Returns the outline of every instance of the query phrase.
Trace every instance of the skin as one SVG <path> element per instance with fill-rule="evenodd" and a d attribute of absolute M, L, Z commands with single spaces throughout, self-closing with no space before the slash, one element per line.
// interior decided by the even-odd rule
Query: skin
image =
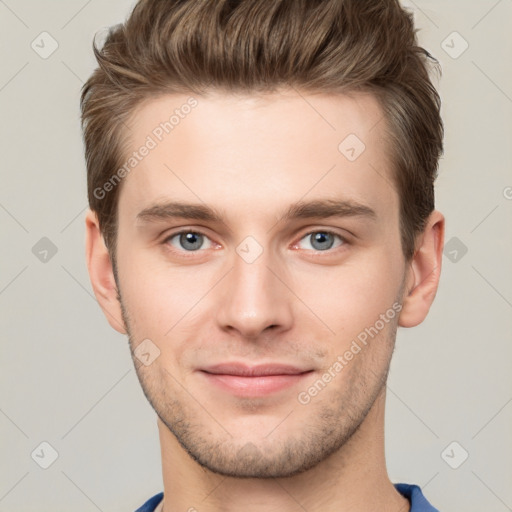
<path fill-rule="evenodd" d="M 145 394 L 158 415 L 166 512 L 194 509 L 205 511 L 409 511 L 409 502 L 396 491 L 387 475 L 384 452 L 385 384 L 398 326 L 411 327 L 423 322 L 435 296 L 439 280 L 445 218 L 434 210 L 418 240 L 415 256 L 406 263 L 400 243 L 398 194 L 394 188 L 382 111 L 376 99 L 369 94 L 341 95 L 304 95 L 287 89 L 263 96 L 214 93 L 196 98 L 199 104 L 123 179 L 118 208 L 117 283 L 94 211 L 87 214 L 87 261 L 94 292 L 112 327 L 129 336 L 132 353 L 145 338 L 157 346 L 161 354 L 147 367 L 134 356 L 134 363 Z M 211 385 L 199 369 L 211 364 L 241 360 L 249 364 L 279 362 L 313 370 L 296 385 L 262 397 L 240 397 Z M 130 131 L 130 149 L 135 151 L 158 124 L 187 101 L 188 95 L 167 95 L 144 103 L 133 116 Z M 321 378 L 364 329 L 371 326 L 395 304 L 402 308 L 307 404 L 300 403 L 297 396 Z M 298 201 L 341 200 L 367 206 L 376 214 L 286 219 L 283 214 Z M 222 221 L 182 218 L 140 219 L 140 211 L 170 201 L 197 203 L 217 209 Z M 347 134 L 356 134 L 367 147 L 352 163 L 337 148 Z M 256 240 L 263 252 L 250 264 L 236 250 L 248 235 Z M 174 234 L 183 227 L 206 235 L 195 251 Z M 333 231 L 332 248 L 317 245 L 310 234 Z"/>

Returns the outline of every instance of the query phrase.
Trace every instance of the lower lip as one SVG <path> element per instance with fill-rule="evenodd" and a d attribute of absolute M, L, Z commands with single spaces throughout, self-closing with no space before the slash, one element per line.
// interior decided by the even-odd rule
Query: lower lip
<path fill-rule="evenodd" d="M 211 383 L 226 391 L 241 397 L 256 397 L 268 395 L 291 387 L 297 384 L 312 372 L 306 372 L 299 374 L 287 375 L 247 376 L 239 376 L 223 374 L 213 374 L 205 372 L 201 372 Z"/>

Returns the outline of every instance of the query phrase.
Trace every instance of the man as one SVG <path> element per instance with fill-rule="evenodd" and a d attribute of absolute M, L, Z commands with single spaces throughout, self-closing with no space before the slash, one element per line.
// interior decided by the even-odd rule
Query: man
<path fill-rule="evenodd" d="M 128 335 L 135 367 L 145 395 L 156 412 L 161 446 L 164 490 L 141 507 L 138 511 L 334 511 L 435 512 L 417 485 L 391 483 L 386 470 L 383 433 L 386 381 L 398 326 L 415 327 L 425 319 L 438 287 L 445 219 L 434 207 L 434 188 L 443 135 L 439 98 L 428 77 L 428 53 L 417 46 L 412 17 L 394 0 L 140 0 L 125 24 L 112 28 L 101 50 L 94 48 L 99 65 L 82 90 L 82 109 L 90 207 L 86 220 L 88 268 L 94 292 L 112 328 Z"/>

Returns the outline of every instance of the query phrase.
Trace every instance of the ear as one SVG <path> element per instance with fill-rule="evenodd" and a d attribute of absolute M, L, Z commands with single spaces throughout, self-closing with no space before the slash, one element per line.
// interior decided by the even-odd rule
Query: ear
<path fill-rule="evenodd" d="M 110 325 L 121 334 L 126 334 L 126 330 L 122 317 L 121 306 L 117 296 L 118 291 L 109 254 L 100 231 L 98 219 L 96 213 L 90 210 L 86 214 L 86 260 L 89 274 L 94 293 L 98 302 Z"/>
<path fill-rule="evenodd" d="M 399 325 L 403 327 L 413 327 L 421 323 L 426 317 L 437 292 L 441 270 L 445 223 L 444 216 L 439 212 L 434 210 L 428 219 L 425 229 L 419 237 L 415 253 L 408 266 L 408 273 L 406 281 L 406 288 L 399 320 Z"/>

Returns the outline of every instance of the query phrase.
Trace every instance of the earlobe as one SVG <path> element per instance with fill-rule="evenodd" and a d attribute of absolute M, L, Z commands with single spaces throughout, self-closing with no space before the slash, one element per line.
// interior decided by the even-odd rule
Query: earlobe
<path fill-rule="evenodd" d="M 436 294 L 438 288 L 441 268 L 445 221 L 444 216 L 435 209 L 429 217 L 425 228 L 419 239 L 416 251 L 409 265 L 405 295 L 399 320 L 399 325 L 403 327 L 412 327 L 421 323 L 426 317 Z"/>
<path fill-rule="evenodd" d="M 96 213 L 90 210 L 86 214 L 86 260 L 89 274 L 94 293 L 110 325 L 116 330 L 122 334 L 126 334 L 126 329 L 122 319 L 121 306 L 118 299 L 118 293 L 111 262 L 109 254 L 100 231 L 99 224 Z"/>

